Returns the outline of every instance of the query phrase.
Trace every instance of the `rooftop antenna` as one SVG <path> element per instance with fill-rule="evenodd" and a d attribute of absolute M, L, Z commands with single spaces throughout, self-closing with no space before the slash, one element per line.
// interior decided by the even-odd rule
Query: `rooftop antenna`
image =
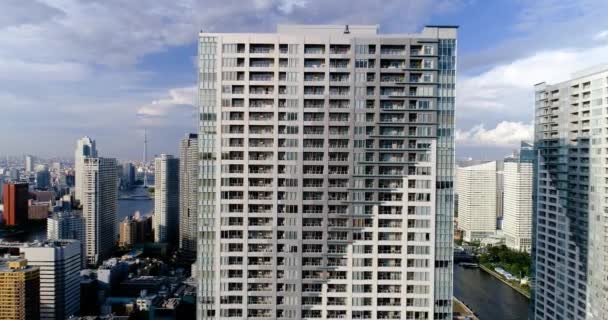
<path fill-rule="evenodd" d="M 144 128 L 144 141 L 143 158 L 143 162 L 144 170 L 143 168 L 144 178 L 143 182 L 144 188 L 147 188 L 147 174 L 148 176 L 147 167 L 147 130 L 148 129 Z"/>
<path fill-rule="evenodd" d="M 345 26 L 344 34 L 350 34 L 349 27 L 349 26 L 347 23 Z"/>

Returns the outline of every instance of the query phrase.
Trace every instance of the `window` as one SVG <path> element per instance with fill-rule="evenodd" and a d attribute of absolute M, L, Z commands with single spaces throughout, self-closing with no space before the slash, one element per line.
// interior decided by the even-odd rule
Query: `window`
<path fill-rule="evenodd" d="M 366 59 L 357 59 L 355 62 L 355 67 L 358 68 L 368 68 L 368 60 Z"/>

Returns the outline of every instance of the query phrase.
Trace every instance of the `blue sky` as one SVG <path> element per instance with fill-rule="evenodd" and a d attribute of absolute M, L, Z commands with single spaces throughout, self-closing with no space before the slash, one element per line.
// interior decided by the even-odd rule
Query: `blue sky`
<path fill-rule="evenodd" d="M 197 34 L 200 29 L 218 32 L 273 32 L 277 23 L 360 24 L 379 24 L 383 33 L 416 33 L 426 24 L 459 25 L 457 105 L 457 157 L 494 158 L 507 154 L 523 139 L 532 138 L 532 84 L 543 81 L 555 82 L 567 79 L 572 72 L 594 65 L 608 63 L 608 21 L 603 15 L 608 7 L 608 1 L 514 0 L 510 1 L 448 0 L 373 1 L 363 0 L 218 0 L 136 1 L 102 0 L 5 0 L 0 3 L 0 127 L 0 155 L 36 154 L 44 157 L 71 155 L 76 139 L 86 134 L 95 138 L 102 155 L 124 159 L 141 158 L 144 127 L 148 128 L 150 155 L 166 152 L 175 154 L 179 138 L 195 130 L 194 87 L 196 80 L 195 62 Z"/>

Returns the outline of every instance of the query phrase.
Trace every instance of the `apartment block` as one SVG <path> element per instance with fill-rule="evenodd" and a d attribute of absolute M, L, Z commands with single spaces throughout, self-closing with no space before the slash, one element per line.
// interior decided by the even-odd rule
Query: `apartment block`
<path fill-rule="evenodd" d="M 197 212 L 198 206 L 197 202 L 198 188 L 198 174 L 199 170 L 198 155 L 198 134 L 190 134 L 180 142 L 180 163 L 179 184 L 180 188 L 179 195 L 179 246 L 181 250 L 192 256 L 196 253 L 197 247 L 196 241 L 197 237 Z"/>
<path fill-rule="evenodd" d="M 533 185 L 534 153 L 532 145 L 523 142 L 519 153 L 504 160 L 504 168 L 503 172 L 504 182 L 503 230 L 505 237 L 505 244 L 513 250 L 530 252 L 532 244 L 532 222 L 533 200 Z"/>
<path fill-rule="evenodd" d="M 608 189 L 608 158 L 607 154 L 608 136 L 606 125 L 606 107 L 608 103 L 608 66 L 601 66 L 573 74 L 571 79 L 557 84 L 540 83 L 535 86 L 535 149 L 538 157 L 535 175 L 535 197 L 533 254 L 535 286 L 533 301 L 535 319 L 608 319 L 608 313 L 607 225 L 608 207 L 605 196 Z"/>
<path fill-rule="evenodd" d="M 27 222 L 28 216 L 29 183 L 24 183 L 9 182 L 3 184 L 4 225 L 13 226 L 23 224 Z"/>
<path fill-rule="evenodd" d="M 82 197 L 81 202 L 83 206 L 82 215 L 85 220 L 85 233 L 86 241 L 85 246 L 86 250 L 85 253 L 88 264 L 95 265 L 108 258 L 109 258 L 115 245 L 117 232 L 117 196 L 118 191 L 117 180 L 117 163 L 115 159 L 107 158 L 94 158 L 88 157 L 83 159 L 82 180 Z"/>
<path fill-rule="evenodd" d="M 268 34 L 201 33 L 199 47 L 199 155 L 198 280 L 198 319 L 452 319 L 454 110 L 456 55 L 456 27 L 427 26 L 419 34 L 379 34 L 377 26 L 327 25 L 280 25 L 276 33 Z"/>
<path fill-rule="evenodd" d="M 458 195 L 458 227 L 463 233 L 463 240 L 469 242 L 480 241 L 496 233 L 497 191 L 497 163 L 494 161 L 486 163 L 457 168 L 456 191 Z"/>
<path fill-rule="evenodd" d="M 168 243 L 175 246 L 178 237 L 179 227 L 179 159 L 175 158 L 171 155 L 162 154 L 155 159 L 155 180 L 154 205 L 153 228 L 155 242 Z"/>

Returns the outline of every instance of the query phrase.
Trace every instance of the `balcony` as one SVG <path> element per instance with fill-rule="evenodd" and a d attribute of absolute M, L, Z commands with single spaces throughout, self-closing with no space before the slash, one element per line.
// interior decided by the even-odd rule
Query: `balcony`
<path fill-rule="evenodd" d="M 305 59 L 304 63 L 304 67 L 307 68 L 324 68 L 325 66 L 325 60 L 323 59 Z"/>
<path fill-rule="evenodd" d="M 274 53 L 274 45 L 272 44 L 250 44 L 250 53 L 257 54 L 265 54 Z"/>
<path fill-rule="evenodd" d="M 383 69 L 401 69 L 406 67 L 406 65 L 405 60 L 400 59 L 398 60 L 392 60 L 382 59 L 380 63 L 380 68 Z"/>
<path fill-rule="evenodd" d="M 349 68 L 350 64 L 350 60 L 348 59 L 330 59 L 330 68 Z"/>
<path fill-rule="evenodd" d="M 306 44 L 304 48 L 304 53 L 307 54 L 325 54 L 325 45 L 321 44 Z"/>
<path fill-rule="evenodd" d="M 307 72 L 304 76 L 304 81 L 308 81 L 306 82 L 313 81 L 324 81 L 325 79 L 325 74 L 323 73 L 317 72 L 313 73 Z"/>
<path fill-rule="evenodd" d="M 404 55 L 406 54 L 406 50 L 405 45 L 381 45 L 380 53 L 383 55 Z"/>
<path fill-rule="evenodd" d="M 336 44 L 334 45 L 330 45 L 330 54 L 349 54 L 350 52 L 350 45 L 340 45 Z"/>
<path fill-rule="evenodd" d="M 252 68 L 270 68 L 274 67 L 274 59 L 268 58 L 251 58 L 250 61 L 250 65 L 248 65 Z"/>
<path fill-rule="evenodd" d="M 322 86 L 305 86 L 304 89 L 304 94 L 307 95 L 323 95 L 324 93 L 324 87 Z"/>
<path fill-rule="evenodd" d="M 274 79 L 274 73 L 268 72 L 250 72 L 250 81 L 273 81 Z"/>
<path fill-rule="evenodd" d="M 274 103 L 272 99 L 250 99 L 249 102 L 249 108 L 272 108 L 274 107 Z"/>
<path fill-rule="evenodd" d="M 274 94 L 274 87 L 272 86 L 250 86 L 250 94 L 266 95 L 270 95 Z"/>
<path fill-rule="evenodd" d="M 350 88 L 348 87 L 330 87 L 329 90 L 329 94 L 332 95 L 349 95 L 350 93 Z"/>

